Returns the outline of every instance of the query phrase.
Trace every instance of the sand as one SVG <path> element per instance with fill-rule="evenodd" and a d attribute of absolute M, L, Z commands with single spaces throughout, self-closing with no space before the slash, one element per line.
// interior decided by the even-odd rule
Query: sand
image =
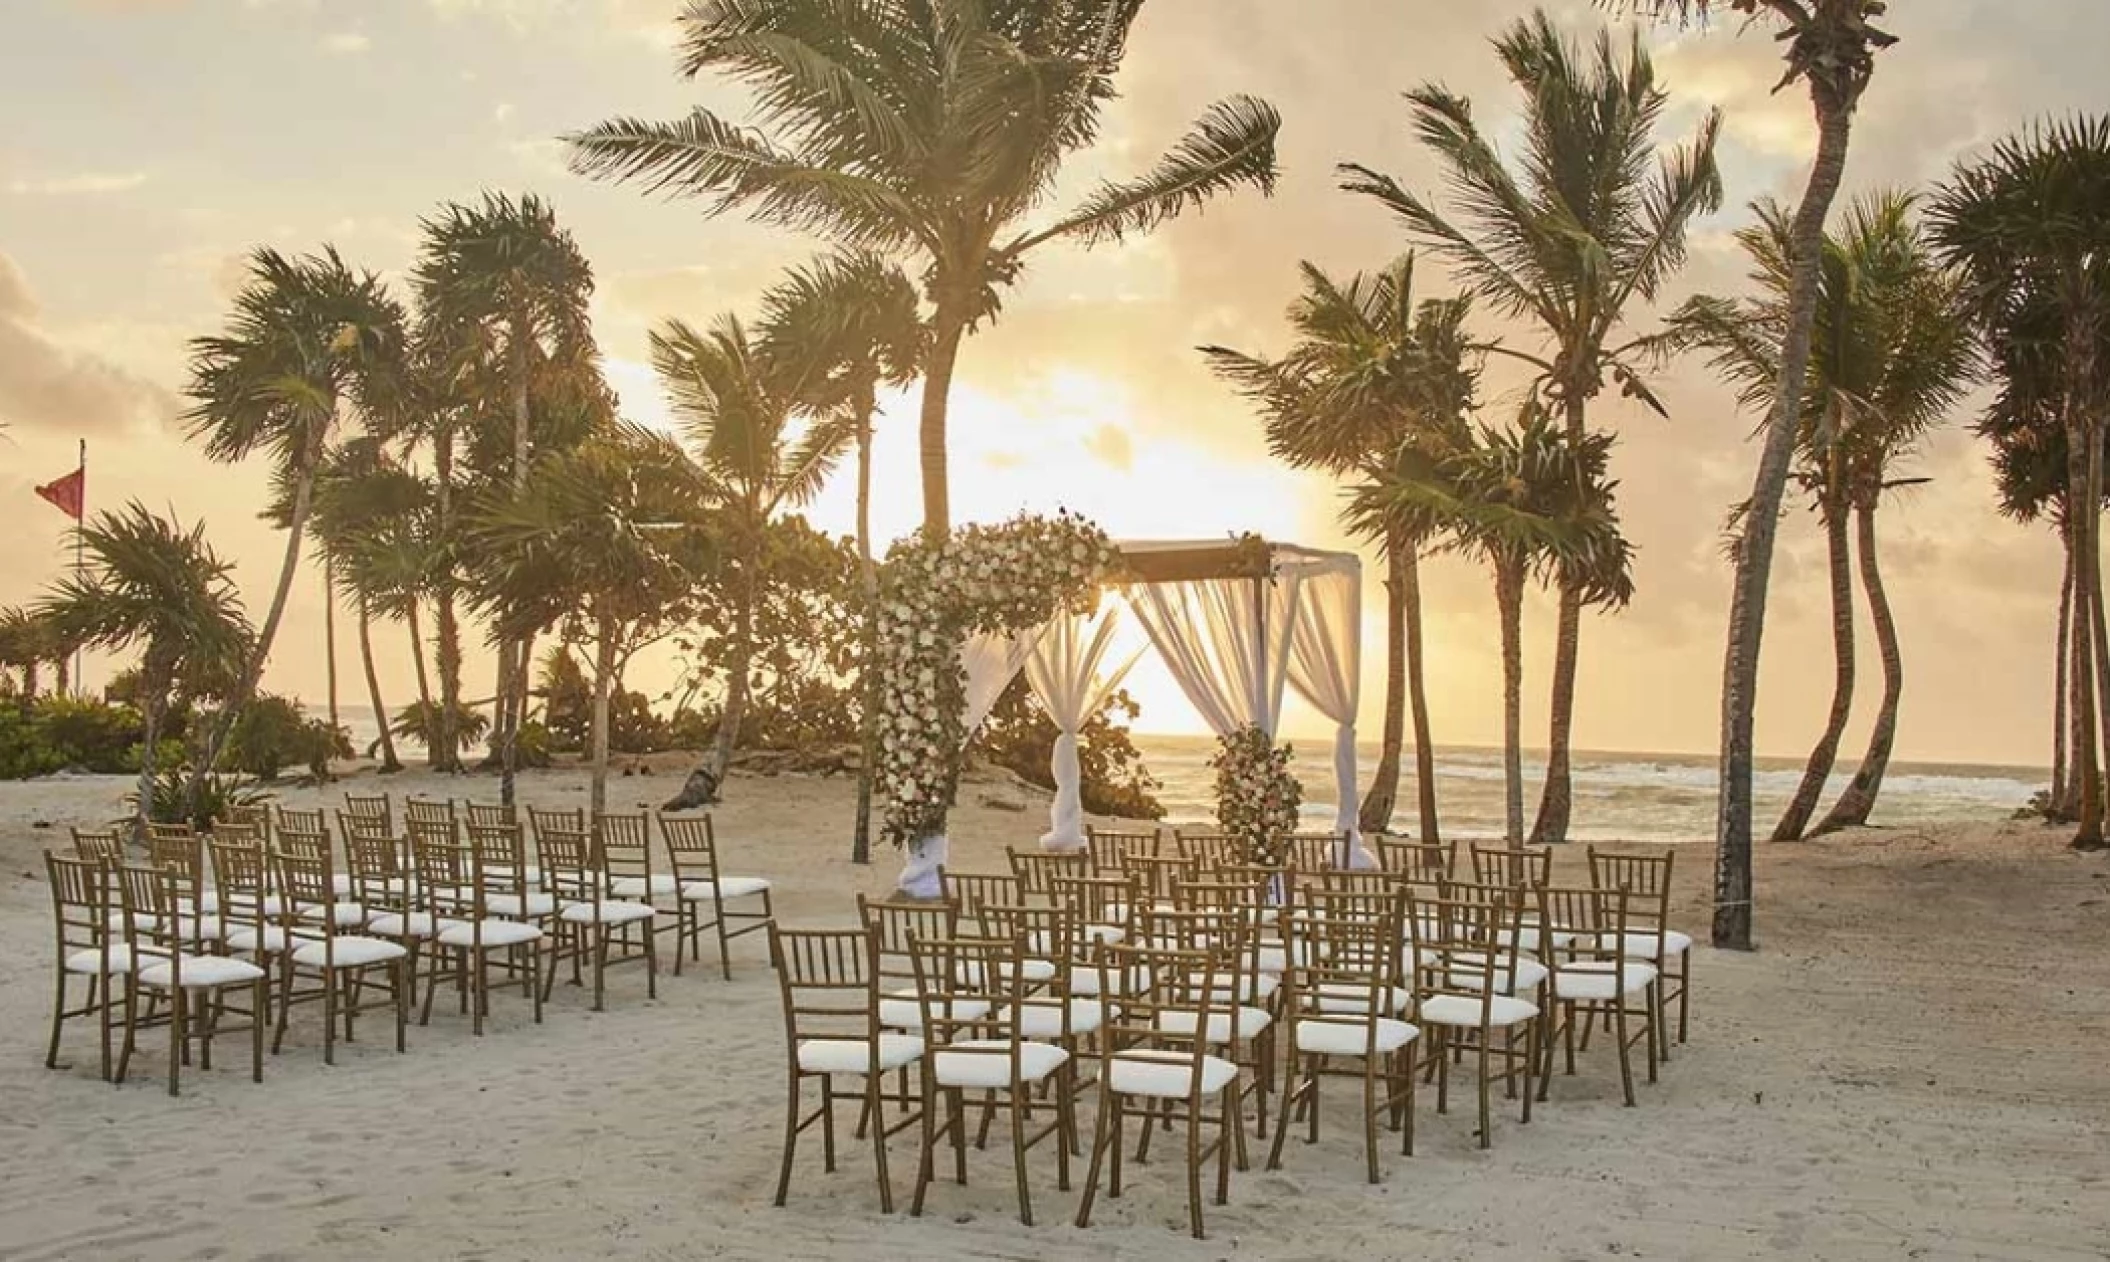
<path fill-rule="evenodd" d="M 544 1026 L 531 1025 L 523 1000 L 499 995 L 484 1039 L 446 1011 L 396 1056 L 374 1026 L 326 1068 L 310 1009 L 256 1086 L 241 1066 L 187 1074 L 180 1100 L 162 1092 L 159 1032 L 146 1035 L 133 1082 L 116 1089 L 97 1080 L 92 1028 L 69 1030 L 62 1070 L 43 1068 L 51 971 L 48 899 L 37 852 L 66 845 L 63 825 L 120 815 L 124 784 L 98 777 L 0 786 L 0 1258 L 1031 1258 L 1589 1258 L 2110 1258 L 2110 1088 L 2101 1067 L 2110 1026 L 2110 859 L 2069 854 L 2052 832 L 2020 823 L 1856 834 L 1761 852 L 1760 954 L 1697 953 L 1693 1038 L 1632 1110 L 1620 1107 L 1615 1062 L 1595 1049 L 1528 1128 L 1500 1113 L 1492 1151 L 1477 1150 L 1467 1112 L 1439 1118 L 1424 1093 L 1419 1156 L 1387 1155 L 1384 1186 L 1365 1185 L 1347 1099 L 1332 1099 L 1320 1146 L 1290 1145 L 1283 1171 L 1234 1174 L 1230 1206 L 1209 1209 L 1210 1240 L 1188 1240 L 1177 1163 L 1156 1160 L 1082 1232 L 1069 1224 L 1076 1196 L 1056 1192 L 1052 1153 L 1036 1153 L 1037 1228 L 1018 1226 L 1005 1151 L 970 1154 L 970 1187 L 937 1184 L 925 1219 L 879 1214 L 865 1149 L 852 1145 L 833 1177 L 803 1153 L 787 1210 L 768 1204 L 779 1154 L 784 1062 L 777 993 L 757 938 L 736 946 L 736 981 L 693 970 L 647 1002 L 641 967 L 615 970 L 606 1013 L 561 983 Z M 730 869 L 772 877 L 786 923 L 847 924 L 853 891 L 887 888 L 894 857 L 864 869 L 846 862 L 851 786 L 843 780 L 736 776 L 716 819 Z M 1044 801 L 1012 785 L 971 785 L 954 827 L 954 865 L 985 870 L 1044 829 Z M 495 782 L 406 775 L 282 793 L 287 804 L 337 803 L 344 788 L 495 797 Z M 1678 921 L 1700 937 L 1710 849 L 1681 850 Z M 525 800 L 558 806 L 584 801 L 584 775 L 558 770 L 524 777 Z M 670 795 L 676 776 L 616 780 L 618 805 Z M 894 1168 L 905 1205 L 914 1149 L 902 1141 Z"/>

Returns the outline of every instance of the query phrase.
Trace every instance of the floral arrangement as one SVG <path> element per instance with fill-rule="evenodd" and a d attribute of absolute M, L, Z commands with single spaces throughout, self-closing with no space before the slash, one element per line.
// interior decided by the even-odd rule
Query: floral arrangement
<path fill-rule="evenodd" d="M 1101 586 L 1122 574 L 1122 556 L 1103 530 L 1077 516 L 1062 512 L 1053 517 L 1026 515 L 997 526 L 966 526 L 941 539 L 922 534 L 894 546 L 882 566 L 879 599 L 879 744 L 874 787 L 884 797 L 881 834 L 898 847 L 941 834 L 956 791 L 967 734 L 963 731 L 966 680 L 959 647 L 970 633 L 1012 635 L 1038 627 L 1061 613 L 1087 614 L 1095 607 Z"/>
<path fill-rule="evenodd" d="M 1301 785 L 1288 770 L 1293 749 L 1286 745 L 1277 746 L 1261 727 L 1249 724 L 1219 738 L 1219 752 L 1211 758 L 1209 766 L 1215 771 L 1219 828 L 1240 843 L 1251 862 L 1278 866 L 1283 860 L 1287 839 L 1296 829 L 1302 797 Z"/>

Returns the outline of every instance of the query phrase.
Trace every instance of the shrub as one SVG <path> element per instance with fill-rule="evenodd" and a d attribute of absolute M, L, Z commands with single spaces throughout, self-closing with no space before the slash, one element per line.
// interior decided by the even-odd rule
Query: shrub
<path fill-rule="evenodd" d="M 516 767 L 521 768 L 546 768 L 552 765 L 553 755 L 555 751 L 549 729 L 541 721 L 527 720 L 521 724 L 516 739 Z"/>
<path fill-rule="evenodd" d="M 348 731 L 323 720 L 307 718 L 294 700 L 261 693 L 244 709 L 234 725 L 221 758 L 222 769 L 232 769 L 262 780 L 276 779 L 287 766 L 302 766 L 317 780 L 328 779 L 330 760 L 354 756 Z"/>
<path fill-rule="evenodd" d="M 195 807 L 191 808 L 186 801 L 190 786 L 190 770 L 182 766 L 171 766 L 156 773 L 148 806 L 148 820 L 157 823 L 186 823 L 200 832 L 208 830 L 215 821 L 226 817 L 232 808 L 252 805 L 269 797 L 259 786 L 238 776 L 211 772 L 202 778 Z M 137 794 L 131 794 L 126 800 L 137 807 Z"/>
<path fill-rule="evenodd" d="M 0 705 L 0 779 L 17 779 L 46 775 L 70 768 L 108 774 L 136 772 L 144 728 L 142 716 L 129 706 L 55 696 L 47 696 Z"/>
<path fill-rule="evenodd" d="M 438 719 L 441 712 L 439 702 L 417 701 L 398 711 L 391 724 L 391 734 L 400 739 L 420 741 L 429 749 L 437 743 Z M 482 711 L 457 703 L 455 710 L 455 728 L 462 747 L 466 748 L 483 739 L 490 726 L 490 718 Z"/>

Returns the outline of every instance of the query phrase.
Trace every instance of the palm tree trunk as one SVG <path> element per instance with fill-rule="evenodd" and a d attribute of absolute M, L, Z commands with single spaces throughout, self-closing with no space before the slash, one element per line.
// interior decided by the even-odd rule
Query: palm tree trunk
<path fill-rule="evenodd" d="M 500 652 L 501 688 L 500 712 L 504 717 L 500 747 L 501 763 L 500 797 L 502 805 L 513 805 L 518 761 L 518 737 L 526 707 L 526 682 L 528 665 L 524 648 L 516 644 Z M 508 343 L 513 429 L 512 487 L 516 500 L 524 492 L 527 480 L 530 419 L 526 315 L 517 311 L 510 317 Z M 518 692 L 507 692 L 517 686 Z"/>
<path fill-rule="evenodd" d="M 609 762 L 610 732 L 610 701 L 616 665 L 616 624 L 614 619 L 603 615 L 596 622 L 596 651 L 592 719 L 591 753 L 592 763 L 590 795 L 591 812 L 597 817 L 605 813 Z"/>
<path fill-rule="evenodd" d="M 751 548 L 743 566 L 740 606 L 736 615 L 733 657 L 729 672 L 727 694 L 715 740 L 711 769 L 718 783 L 724 785 L 743 719 L 749 692 L 749 676 L 753 651 L 753 616 L 759 585 L 757 572 L 761 563 L 760 528 L 755 526 L 756 545 Z"/>
<path fill-rule="evenodd" d="M 1389 828 L 1396 800 L 1403 742 L 1406 682 L 1405 611 L 1408 580 L 1405 572 L 1415 564 L 1414 545 L 1404 531 L 1389 527 L 1382 538 L 1388 572 L 1386 583 L 1386 680 L 1380 757 L 1369 788 L 1363 796 L 1358 823 L 1363 833 L 1378 832 Z"/>
<path fill-rule="evenodd" d="M 381 692 L 372 645 L 370 607 L 367 599 L 362 592 L 357 599 L 357 627 L 360 652 L 371 704 L 379 729 L 379 744 L 383 755 L 382 772 L 393 773 L 403 769 L 397 755 L 389 725 L 389 717 Z"/>
<path fill-rule="evenodd" d="M 1425 661 L 1421 596 L 1418 573 L 1418 542 L 1410 551 L 1405 571 L 1404 613 L 1409 701 L 1414 731 L 1420 839 L 1426 844 L 1440 841 L 1435 773 L 1435 744 L 1432 733 L 1424 669 Z"/>
<path fill-rule="evenodd" d="M 2078 820 L 2072 846 L 2082 851 L 2104 848 L 2101 791 L 2097 757 L 2096 658 L 2103 648 L 2096 643 L 2094 609 L 2100 585 L 2100 557 L 2094 528 L 2099 500 L 2092 501 L 2091 455 L 2095 445 L 2094 426 L 2080 416 L 2080 404 L 2069 389 L 2064 405 L 2068 448 L 2068 488 L 2069 522 L 2076 544 L 2074 556 L 2075 585 L 2070 678 L 2074 696 L 2073 735 L 2077 755 L 2075 773 L 2080 780 Z M 2110 705 L 2110 695 L 2101 700 Z"/>
<path fill-rule="evenodd" d="M 1839 744 L 1850 716 L 1855 680 L 1854 613 L 1846 504 L 1835 500 L 1824 505 L 1835 659 L 1834 691 L 1824 730 L 1811 753 L 1798 788 L 1771 836 L 1774 841 L 1800 841 L 1832 773 Z"/>
<path fill-rule="evenodd" d="M 232 693 L 225 699 L 199 751 L 198 764 L 192 768 L 186 788 L 186 799 L 194 809 L 205 779 L 217 762 L 235 721 L 254 696 L 287 607 L 313 502 L 314 472 L 324 453 L 325 425 L 314 426 L 305 451 L 300 453 L 283 561 L 272 598 L 248 662 Z"/>
<path fill-rule="evenodd" d="M 2054 729 L 2052 768 L 2048 815 L 2070 814 L 2069 789 L 2074 783 L 2067 773 L 2068 676 L 2070 639 L 2074 583 L 2073 545 L 2069 532 L 2061 529 L 2065 558 L 2056 635 Z"/>
<path fill-rule="evenodd" d="M 72 693 L 71 662 L 70 655 L 62 654 L 54 660 L 57 694 L 61 697 L 70 697 Z"/>
<path fill-rule="evenodd" d="M 948 395 L 967 322 L 962 299 L 943 288 L 938 292 L 933 321 L 933 343 L 924 378 L 919 429 L 920 462 L 924 508 L 924 530 L 935 537 L 950 531 L 947 447 Z"/>
<path fill-rule="evenodd" d="M 435 721 L 436 739 L 428 760 L 435 770 L 458 773 L 462 765 L 457 717 L 461 699 L 461 642 L 455 602 L 455 578 L 451 552 L 453 544 L 453 436 L 451 415 L 443 411 L 434 433 L 435 494 L 437 526 L 444 560 L 435 586 L 436 626 L 435 664 L 439 680 L 439 707 Z"/>
<path fill-rule="evenodd" d="M 1782 359 L 1760 461 L 1737 546 L 1724 671 L 1712 943 L 1719 948 L 1752 950 L 1752 876 L 1754 737 L 1758 676 L 1766 603 L 1779 515 L 1797 433 L 1819 297 L 1824 227 L 1843 178 L 1851 131 L 1853 101 L 1841 97 L 1823 76 L 1813 76 L 1809 85 L 1820 138 L 1811 174 L 1791 228 L 1790 245 L 1792 268 Z"/>
<path fill-rule="evenodd" d="M 876 669 L 878 638 L 877 596 L 878 578 L 872 550 L 870 524 L 872 422 L 876 409 L 876 383 L 861 380 L 856 405 L 859 409 L 856 526 L 860 568 L 860 588 L 865 604 L 862 612 L 860 681 L 861 687 L 860 756 L 853 838 L 852 863 L 870 863 L 871 811 L 878 742 L 879 675 Z"/>
<path fill-rule="evenodd" d="M 24 696 L 26 700 L 33 700 L 37 697 L 40 685 L 41 662 L 31 658 L 23 662 L 24 682 Z"/>
<path fill-rule="evenodd" d="M 1522 644 L 1521 623 L 1524 577 L 1522 560 L 1504 558 L 1495 563 L 1503 668 L 1504 694 L 1503 698 L 1505 807 L 1505 838 L 1514 846 L 1521 846 L 1524 840 L 1523 793 L 1521 755 Z"/>
<path fill-rule="evenodd" d="M 339 699 L 338 668 L 335 632 L 335 609 L 334 564 L 326 553 L 323 559 L 324 620 L 327 708 L 329 722 L 333 728 L 341 726 Z"/>
<path fill-rule="evenodd" d="M 1532 844 L 1553 844 L 1566 842 L 1572 807 L 1571 754 L 1575 685 L 1582 606 L 1579 585 L 1563 580 L 1559 595 L 1554 667 L 1549 708 L 1549 739 L 1546 777 L 1530 837 Z"/>
<path fill-rule="evenodd" d="M 1881 578 L 1875 528 L 1876 504 L 1871 498 L 1856 506 L 1855 515 L 1859 568 L 1870 609 L 1882 665 L 1884 693 L 1863 761 L 1836 804 L 1814 830 L 1814 835 L 1865 825 L 1875 806 L 1894 743 L 1898 708 L 1902 690 L 1902 664 L 1894 618 Z"/>
<path fill-rule="evenodd" d="M 413 597 L 405 607 L 405 618 L 413 651 L 412 660 L 420 703 L 431 714 L 432 695 L 417 600 Z"/>

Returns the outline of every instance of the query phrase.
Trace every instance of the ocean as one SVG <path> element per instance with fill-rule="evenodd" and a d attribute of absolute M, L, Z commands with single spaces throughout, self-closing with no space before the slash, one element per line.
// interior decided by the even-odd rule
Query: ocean
<path fill-rule="evenodd" d="M 1576 752 L 1573 765 L 1575 797 L 1572 840 L 1683 842 L 1713 838 L 1716 772 L 1712 756 Z M 2048 772 L 2030 767 L 1892 762 L 1871 823 L 1889 828 L 1970 819 L 1996 820 L 2008 816 L 2048 783 Z M 1437 753 L 1436 780 L 1441 822 L 1450 835 L 1467 838 L 1498 838 L 1503 828 L 1501 753 L 1493 748 L 1443 746 Z M 1149 773 L 1163 784 L 1156 794 L 1167 810 L 1167 823 L 1208 823 L 1214 816 L 1213 774 L 1207 764 L 1216 747 L 1213 738 L 1136 733 L 1134 739 Z M 1293 740 L 1294 768 L 1304 788 L 1303 816 L 1315 828 L 1331 827 L 1335 803 L 1330 740 Z M 1801 778 L 1801 760 L 1761 759 L 1755 781 L 1755 815 L 1761 835 L 1768 832 Z M 1417 812 L 1412 751 L 1406 752 L 1394 822 L 1402 831 L 1413 828 Z M 340 716 L 361 752 L 374 740 L 375 724 L 365 707 L 346 707 Z M 1525 763 L 1527 827 L 1535 808 L 1544 770 L 1542 759 L 1527 752 Z M 1359 750 L 1363 786 L 1378 761 L 1378 746 L 1364 743 Z M 1819 811 L 1826 809 L 1851 776 L 1852 764 L 1835 773 Z M 399 743 L 399 755 L 407 761 L 423 753 L 416 743 Z"/>
<path fill-rule="evenodd" d="M 1712 756 L 1576 752 L 1573 763 L 1573 840 L 1679 842 L 1711 839 L 1715 832 L 1717 767 Z M 2048 783 L 2048 772 L 2027 767 L 1891 762 L 1871 824 L 1902 828 L 1940 821 L 2006 818 Z M 1435 778 L 1441 822 L 1450 835 L 1467 838 L 1497 838 L 1503 831 L 1503 771 L 1498 748 L 1438 747 Z M 1204 822 L 1213 815 L 1213 774 L 1206 765 L 1216 745 L 1212 738 L 1137 734 L 1134 740 L 1150 773 L 1164 784 L 1157 794 L 1172 822 Z M 1304 788 L 1303 815 L 1315 828 L 1331 827 L 1336 802 L 1329 740 L 1290 741 L 1297 754 L 1292 765 Z M 1769 831 L 1801 779 L 1801 760 L 1760 759 L 1754 785 L 1755 817 L 1761 835 Z M 1406 752 L 1394 820 L 1395 828 L 1412 829 L 1417 811 L 1412 749 Z M 1527 753 L 1524 764 L 1527 828 L 1536 809 L 1544 768 L 1542 757 Z M 1819 810 L 1826 810 L 1853 773 L 1852 763 L 1834 774 Z M 1368 743 L 1358 749 L 1364 786 L 1378 760 L 1378 747 Z"/>

